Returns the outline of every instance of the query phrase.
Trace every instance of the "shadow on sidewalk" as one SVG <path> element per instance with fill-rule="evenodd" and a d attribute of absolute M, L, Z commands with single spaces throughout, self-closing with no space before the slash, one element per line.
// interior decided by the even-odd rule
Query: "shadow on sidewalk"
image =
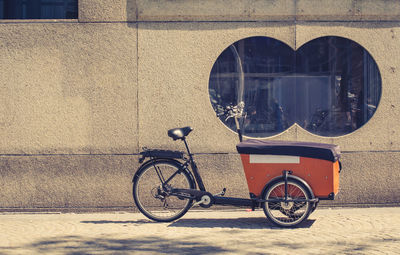
<path fill-rule="evenodd" d="M 245 240 L 239 245 L 243 248 L 228 245 L 224 242 L 219 244 L 213 244 L 201 241 L 194 236 L 189 235 L 183 239 L 164 238 L 154 235 L 146 237 L 124 238 L 114 238 L 111 236 L 107 236 L 99 238 L 75 235 L 77 236 L 65 236 L 46 238 L 26 245 L 20 246 L 0 247 L 0 255 L 15 254 L 66 254 L 70 255 L 103 254 L 201 254 L 239 254 L 238 251 L 243 251 L 255 245 L 253 239 Z M 323 237 L 319 239 L 295 240 L 297 239 L 288 240 L 284 237 L 286 232 L 277 235 L 282 238 L 266 238 L 257 245 L 259 249 L 261 248 L 273 251 L 281 250 L 285 254 L 302 254 L 316 246 L 321 248 L 319 254 L 369 254 L 378 252 L 388 254 L 395 254 L 400 243 L 400 239 L 395 237 L 382 238 L 380 237 L 367 237 L 355 240 L 347 240 L 345 236 L 339 240 Z M 276 237 L 277 233 L 270 233 Z M 238 239 L 234 238 L 230 241 Z"/>
<path fill-rule="evenodd" d="M 198 228 L 227 228 L 250 229 L 280 229 L 271 223 L 264 217 L 260 217 L 256 218 L 252 217 L 248 218 L 210 219 L 206 218 L 202 219 L 201 218 L 191 219 L 180 219 L 174 222 L 170 223 L 169 227 L 175 227 Z M 143 219 L 144 220 L 128 221 L 112 221 L 108 220 L 88 221 L 81 221 L 81 223 L 88 224 L 119 224 L 130 225 L 153 224 L 166 224 Z M 316 221 L 308 219 L 303 222 L 294 228 L 310 228 L 313 224 Z"/>
<path fill-rule="evenodd" d="M 228 252 L 232 252 L 233 251 L 221 247 L 193 240 L 178 240 L 166 239 L 154 236 L 145 238 L 125 239 L 103 238 L 91 238 L 83 236 L 66 236 L 62 237 L 59 237 L 44 239 L 26 246 L 18 247 L 0 247 L 0 254 L 72 254 L 77 254 L 81 255 L 97 253 L 98 254 L 144 254 L 148 253 L 153 254 L 164 254 L 168 253 L 177 254 L 212 254 Z"/>
<path fill-rule="evenodd" d="M 142 224 L 146 224 L 157 223 L 150 220 L 142 219 L 144 220 L 128 221 L 114 221 L 106 220 L 88 221 L 81 221 L 81 223 L 88 224 L 135 224 L 137 225 Z"/>
<path fill-rule="evenodd" d="M 227 228 L 250 229 L 281 229 L 271 223 L 264 217 L 260 217 L 256 218 L 252 217 L 253 218 L 240 218 L 218 219 L 181 219 L 177 221 L 172 223 L 169 227 L 181 227 L 202 228 Z M 307 219 L 295 228 L 310 228 L 316 220 Z"/>

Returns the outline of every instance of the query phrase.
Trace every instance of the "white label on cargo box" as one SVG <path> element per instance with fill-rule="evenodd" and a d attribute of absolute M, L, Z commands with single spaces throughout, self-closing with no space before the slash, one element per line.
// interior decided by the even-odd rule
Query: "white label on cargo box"
<path fill-rule="evenodd" d="M 300 157 L 296 156 L 275 155 L 264 155 L 254 154 L 250 154 L 250 163 L 271 163 L 285 164 L 290 163 L 299 164 L 300 162 Z"/>

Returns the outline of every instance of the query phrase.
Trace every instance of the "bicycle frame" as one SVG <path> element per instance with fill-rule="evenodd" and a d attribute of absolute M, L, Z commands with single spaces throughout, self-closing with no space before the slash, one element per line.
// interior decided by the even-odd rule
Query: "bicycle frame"
<path fill-rule="evenodd" d="M 193 199 L 200 200 L 203 195 L 213 196 L 213 204 L 221 205 L 242 206 L 250 207 L 253 209 L 260 207 L 260 203 L 271 202 L 282 202 L 286 203 L 293 202 L 309 202 L 316 203 L 320 200 L 312 195 L 311 199 L 293 199 L 288 197 L 288 178 L 293 172 L 286 170 L 282 171 L 282 176 L 278 176 L 277 179 L 285 179 L 285 194 L 284 199 L 269 199 L 267 200 L 258 198 L 251 194 L 250 195 L 251 199 L 228 197 L 223 197 L 226 189 L 225 189 L 220 193 L 216 195 L 211 195 L 206 189 L 202 178 L 196 163 L 191 152 L 186 139 L 182 139 L 184 142 L 186 150 L 189 158 L 185 158 L 184 163 L 181 162 L 182 168 L 173 173 L 166 181 L 156 166 L 156 161 L 152 161 L 153 165 L 162 185 L 164 191 L 167 191 L 171 195 L 186 199 Z M 168 183 L 184 169 L 193 174 L 195 183 L 199 189 L 168 189 Z M 172 151 L 161 151 L 164 153 L 168 152 L 172 153 Z M 294 175 L 289 178 L 293 178 L 297 179 Z M 154 155 L 155 159 L 158 155 Z M 191 171 L 189 168 L 190 164 Z"/>
<path fill-rule="evenodd" d="M 200 191 L 206 191 L 202 178 L 198 170 L 198 168 L 193 158 L 193 154 L 191 153 L 188 145 L 186 139 L 183 139 L 188 154 L 188 158 L 185 159 L 181 169 L 179 169 L 174 173 L 166 180 L 164 178 L 157 167 L 156 166 L 156 161 L 153 160 L 148 162 L 147 164 L 152 164 L 162 184 L 162 186 L 166 186 L 176 175 L 184 169 L 186 169 L 194 175 L 194 180 L 198 187 Z M 167 152 L 171 152 L 173 151 L 159 151 L 151 156 L 150 157 L 155 160 L 158 156 L 158 152 L 164 153 L 163 158 L 167 158 L 171 159 L 175 157 L 171 157 L 165 156 Z M 188 168 L 189 164 L 192 170 L 191 172 Z M 143 157 L 142 159 L 139 161 L 143 161 Z"/>
<path fill-rule="evenodd" d="M 194 176 L 196 182 L 198 186 L 201 191 L 206 191 L 205 187 L 197 166 L 193 158 L 193 154 L 191 153 L 187 142 L 185 138 L 183 140 L 188 154 L 189 158 L 186 162 L 186 163 L 189 162 Z"/>

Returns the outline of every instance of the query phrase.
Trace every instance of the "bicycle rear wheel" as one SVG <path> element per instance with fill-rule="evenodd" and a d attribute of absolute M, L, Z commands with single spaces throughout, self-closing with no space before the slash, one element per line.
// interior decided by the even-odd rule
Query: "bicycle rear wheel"
<path fill-rule="evenodd" d="M 181 166 L 178 162 L 171 160 L 164 160 L 158 161 L 139 169 L 133 184 L 133 197 L 136 205 L 141 212 L 150 219 L 162 222 L 167 222 L 175 220 L 183 216 L 191 207 L 193 200 L 171 195 L 168 191 L 163 188 L 163 183 L 165 183 L 172 175 L 173 177 L 164 187 L 168 186 L 168 189 L 192 189 L 196 186 L 188 172 L 179 170 Z"/>

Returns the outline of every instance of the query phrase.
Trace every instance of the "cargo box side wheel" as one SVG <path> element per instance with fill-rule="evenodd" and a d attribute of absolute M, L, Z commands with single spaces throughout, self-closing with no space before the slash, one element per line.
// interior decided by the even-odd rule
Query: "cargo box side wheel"
<path fill-rule="evenodd" d="M 306 186 L 296 179 L 288 178 L 287 183 L 287 198 L 285 195 L 285 180 L 282 178 L 275 181 L 267 185 L 267 186 L 264 190 L 262 197 L 263 200 L 270 200 L 267 202 L 263 202 L 262 205 L 264 212 L 269 221 L 278 226 L 283 227 L 293 227 L 306 220 L 314 207 L 314 203 L 308 201 L 313 198 L 312 192 Z"/>

